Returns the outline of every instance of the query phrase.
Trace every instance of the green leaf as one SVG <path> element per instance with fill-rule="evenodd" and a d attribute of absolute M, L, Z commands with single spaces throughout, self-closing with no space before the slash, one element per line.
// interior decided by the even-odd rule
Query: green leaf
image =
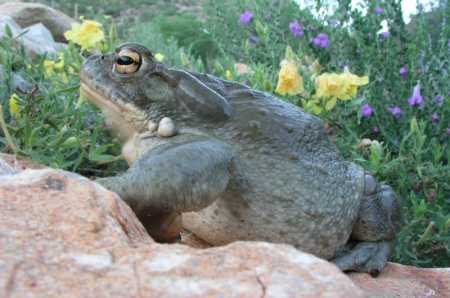
<path fill-rule="evenodd" d="M 359 98 L 357 99 L 351 100 L 349 103 L 350 106 L 359 106 L 367 99 L 363 98 Z"/>
<path fill-rule="evenodd" d="M 70 136 L 72 137 L 69 137 L 60 145 L 65 148 L 69 148 L 78 146 L 79 142 L 78 138 L 74 136 Z"/>
<path fill-rule="evenodd" d="M 373 141 L 370 147 L 370 162 L 371 166 L 374 170 L 378 170 L 379 168 L 384 155 L 382 145 L 378 142 Z"/>
<path fill-rule="evenodd" d="M 117 159 L 115 156 L 107 154 L 104 154 L 98 153 L 94 151 L 89 153 L 88 158 L 90 161 L 97 162 L 109 162 L 113 161 Z"/>
<path fill-rule="evenodd" d="M 330 111 L 336 106 L 337 100 L 334 96 L 333 98 L 329 99 L 326 104 L 325 107 L 326 110 L 329 111 Z"/>
<path fill-rule="evenodd" d="M 7 37 L 12 38 L 13 36 L 13 35 L 12 31 L 9 25 L 6 25 L 5 28 L 5 32 L 7 36 Z"/>
<path fill-rule="evenodd" d="M 415 218 L 420 218 L 424 216 L 427 209 L 427 204 L 426 206 L 425 200 L 421 200 L 414 211 L 415 211 Z"/>
<path fill-rule="evenodd" d="M 258 20 L 255 23 L 255 28 L 258 34 L 258 36 L 265 37 L 267 33 L 267 30 L 265 26 Z"/>
<path fill-rule="evenodd" d="M 299 58 L 298 57 L 290 46 L 287 46 L 286 48 L 285 55 L 285 59 L 290 61 L 299 62 Z"/>
<path fill-rule="evenodd" d="M 410 131 L 413 133 L 420 133 L 419 127 L 418 124 L 416 117 L 412 117 L 411 121 L 410 122 Z"/>

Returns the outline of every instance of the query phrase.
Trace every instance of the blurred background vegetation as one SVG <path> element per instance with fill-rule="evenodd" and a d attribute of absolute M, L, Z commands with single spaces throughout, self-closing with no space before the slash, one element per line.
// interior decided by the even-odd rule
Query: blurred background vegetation
<path fill-rule="evenodd" d="M 434 7 L 426 12 L 419 7 L 418 12 L 407 25 L 404 20 L 400 0 L 363 1 L 366 11 L 352 9 L 350 0 L 340 1 L 332 12 L 322 16 L 309 9 L 302 9 L 292 0 L 212 0 L 208 1 L 180 0 L 165 1 L 159 0 L 78 0 L 74 1 L 40 1 L 77 18 L 94 19 L 102 23 L 107 36 L 106 51 L 123 41 L 139 41 L 155 52 L 162 53 L 166 64 L 195 71 L 205 71 L 221 77 L 240 81 L 260 90 L 274 93 L 280 65 L 288 45 L 304 61 L 318 61 L 323 72 L 340 72 L 346 67 L 356 74 L 370 76 L 370 84 L 362 88 L 356 100 L 340 102 L 336 108 L 321 115 L 332 138 L 346 158 L 359 164 L 393 186 L 401 198 L 405 223 L 397 241 L 394 260 L 401 263 L 427 267 L 440 266 L 450 267 L 450 79 L 450 5 L 448 0 L 435 1 Z M 78 100 L 78 74 L 69 68 L 78 70 L 83 58 L 73 44 L 65 53 L 64 80 L 59 77 L 44 77 L 43 59 L 32 68 L 26 66 L 33 63 L 29 58 L 10 50 L 7 39 L 0 43 L 1 63 L 12 69 L 19 71 L 26 77 L 39 85 L 42 91 L 38 97 L 22 99 L 23 110 L 22 117 L 16 118 L 6 115 L 14 140 L 22 153 L 51 166 L 72 170 L 88 176 L 102 176 L 124 171 L 126 165 L 120 159 L 120 148 L 104 129 L 101 119 L 95 108 Z M 419 106 L 412 106 L 407 102 L 418 83 L 425 102 Z M 316 47 L 312 41 L 321 32 L 329 36 L 329 46 L 325 48 Z M 303 108 L 308 101 L 307 95 L 282 98 Z M 289 27 L 292 21 L 299 21 L 305 34 L 301 37 L 295 37 Z M 239 21 L 240 15 L 247 10 L 254 15 L 248 25 Z M 383 20 L 389 25 L 389 36 L 379 34 Z M 12 91 L 4 87 L 0 89 L 2 98 L 9 98 Z M 370 105 L 373 112 L 368 116 L 362 113 L 362 105 Z M 0 135 L 0 150 L 12 152 Z M 403 112 L 396 117 L 389 111 L 396 106 Z M 327 1 L 312 1 L 317 9 Z M 240 71 L 236 63 L 245 64 L 247 71 Z M 400 75 L 400 69 L 406 67 L 408 71 L 407 75 Z"/>

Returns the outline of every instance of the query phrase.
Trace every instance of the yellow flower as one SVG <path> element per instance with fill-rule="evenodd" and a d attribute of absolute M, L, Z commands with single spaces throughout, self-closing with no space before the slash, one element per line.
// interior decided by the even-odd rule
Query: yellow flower
<path fill-rule="evenodd" d="M 315 82 L 316 90 L 316 97 L 339 97 L 343 93 L 342 89 L 343 84 L 341 78 L 338 74 L 332 73 L 324 73 L 316 78 Z"/>
<path fill-rule="evenodd" d="M 233 75 L 231 71 L 230 70 L 226 70 L 225 76 L 227 80 L 231 81 L 233 79 Z"/>
<path fill-rule="evenodd" d="M 278 82 L 277 86 L 275 91 L 282 95 L 297 95 L 303 92 L 304 90 L 303 78 L 299 75 L 298 70 L 298 66 L 294 61 L 288 60 L 283 60 L 281 63 L 281 68 L 279 73 Z"/>
<path fill-rule="evenodd" d="M 68 67 L 68 73 L 72 75 L 76 74 L 76 69 L 74 69 L 74 67 L 70 65 Z"/>
<path fill-rule="evenodd" d="M 21 99 L 20 98 L 17 94 L 13 93 L 9 99 L 9 106 L 10 114 L 14 117 L 16 118 L 20 116 L 21 108 L 20 103 Z"/>
<path fill-rule="evenodd" d="M 348 100 L 353 98 L 357 95 L 358 87 L 368 84 L 369 80 L 367 76 L 359 77 L 353 74 L 346 70 L 343 74 L 329 73 L 325 73 L 317 77 L 315 81 L 316 91 L 316 96 L 323 98 L 328 98 L 344 100 Z M 330 105 L 334 105 L 330 101 Z"/>
<path fill-rule="evenodd" d="M 47 59 L 43 61 L 44 73 L 45 77 L 47 78 L 51 76 L 56 72 L 54 71 L 59 71 L 63 70 L 64 66 L 64 54 L 60 52 L 58 61 L 50 60 Z"/>
<path fill-rule="evenodd" d="M 62 82 L 65 84 L 69 83 L 69 80 L 66 74 L 67 73 L 62 72 L 64 73 L 60 73 L 60 75 L 59 75 Z"/>
<path fill-rule="evenodd" d="M 64 67 L 64 55 L 63 53 L 59 53 L 59 58 L 58 56 L 59 60 L 58 58 L 59 61 L 55 63 L 55 69 L 60 70 L 62 70 Z"/>
<path fill-rule="evenodd" d="M 155 55 L 155 59 L 160 62 L 161 62 L 163 61 L 165 57 L 164 55 L 160 53 L 156 53 Z"/>
<path fill-rule="evenodd" d="M 339 99 L 346 100 L 348 100 L 353 98 L 357 95 L 358 87 L 365 85 L 369 83 L 369 79 L 368 76 L 366 76 L 360 77 L 351 73 L 347 70 L 342 74 L 341 75 L 347 87 L 346 93 L 344 97 Z"/>
<path fill-rule="evenodd" d="M 43 63 L 44 70 L 44 74 L 47 78 L 53 75 L 54 73 L 54 69 L 55 61 L 46 59 Z"/>
<path fill-rule="evenodd" d="M 64 33 L 65 38 L 70 41 L 74 42 L 76 44 L 80 45 L 82 49 L 86 49 L 87 50 L 99 47 L 102 41 L 104 41 L 105 37 L 100 23 L 90 20 L 83 20 L 82 24 L 76 23 L 72 24 L 72 29 Z"/>

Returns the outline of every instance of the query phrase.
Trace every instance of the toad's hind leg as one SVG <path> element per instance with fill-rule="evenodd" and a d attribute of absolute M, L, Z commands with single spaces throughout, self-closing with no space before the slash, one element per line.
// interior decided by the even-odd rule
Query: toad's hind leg
<path fill-rule="evenodd" d="M 365 179 L 365 191 L 357 219 L 353 227 L 351 241 L 349 244 L 350 248 L 337 256 L 333 261 L 342 271 L 350 271 L 367 272 L 374 276 L 378 275 L 384 267 L 391 254 L 393 241 L 399 229 L 401 219 L 400 212 L 400 208 L 395 194 L 389 186 L 382 184 L 378 184 L 371 175 L 366 174 Z"/>

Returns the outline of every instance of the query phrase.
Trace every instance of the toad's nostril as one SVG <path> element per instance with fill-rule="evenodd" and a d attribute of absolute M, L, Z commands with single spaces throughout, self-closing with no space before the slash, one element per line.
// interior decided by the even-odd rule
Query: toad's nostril
<path fill-rule="evenodd" d="M 101 60 L 104 60 L 105 58 L 105 56 L 103 55 L 101 55 Z"/>

